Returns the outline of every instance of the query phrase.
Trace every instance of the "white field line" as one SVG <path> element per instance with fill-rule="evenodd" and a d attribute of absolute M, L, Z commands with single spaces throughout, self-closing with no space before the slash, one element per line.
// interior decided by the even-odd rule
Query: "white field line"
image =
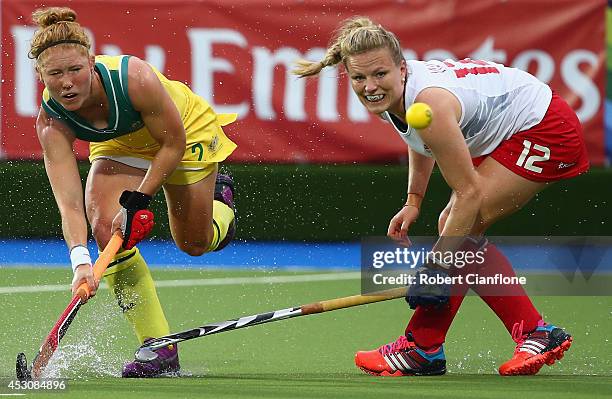
<path fill-rule="evenodd" d="M 355 280 L 361 277 L 360 272 L 344 272 L 342 273 L 330 273 L 280 276 L 252 277 L 236 277 L 200 279 L 172 280 L 159 280 L 154 283 L 158 287 L 179 287 L 202 286 L 211 286 L 265 284 L 282 283 L 292 283 L 322 281 L 345 280 Z M 0 287 L 0 294 L 11 294 L 69 291 L 69 285 L 32 285 L 26 286 Z M 100 289 L 107 289 L 108 285 L 105 283 L 100 284 Z"/>

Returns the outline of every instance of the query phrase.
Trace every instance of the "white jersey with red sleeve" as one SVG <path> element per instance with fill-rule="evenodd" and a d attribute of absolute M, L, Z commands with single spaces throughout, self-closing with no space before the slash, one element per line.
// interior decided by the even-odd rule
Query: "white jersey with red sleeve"
<path fill-rule="evenodd" d="M 461 115 L 459 124 L 472 158 L 490 154 L 503 142 L 518 132 L 526 130 L 540 123 L 546 113 L 552 98 L 552 92 L 549 86 L 543 83 L 533 76 L 521 70 L 486 61 L 466 59 L 458 61 L 449 60 L 441 61 L 407 61 L 408 75 L 404 93 L 406 107 L 410 106 L 421 91 L 427 88 L 437 87 L 446 89 L 456 97 L 461 106 Z M 386 112 L 380 117 L 392 123 L 405 142 L 415 151 L 430 157 L 431 153 L 421 140 L 415 129 L 406 126 L 406 122 Z"/>

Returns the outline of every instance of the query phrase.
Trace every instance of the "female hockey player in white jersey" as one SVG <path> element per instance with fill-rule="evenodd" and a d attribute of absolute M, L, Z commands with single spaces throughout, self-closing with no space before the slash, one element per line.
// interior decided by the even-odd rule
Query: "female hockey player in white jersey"
<path fill-rule="evenodd" d="M 316 75 L 325 67 L 342 63 L 346 69 L 354 92 L 368 111 L 391 123 L 409 147 L 409 176 L 406 202 L 389 223 L 388 236 L 398 240 L 404 239 L 410 226 L 417 218 L 435 162 L 453 191 L 449 203 L 440 215 L 438 227 L 440 237 L 481 237 L 492 224 L 519 209 L 551 182 L 575 176 L 588 170 L 589 164 L 579 121 L 571 107 L 545 84 L 523 71 L 480 60 L 442 61 L 406 61 L 396 36 L 367 18 L 356 17 L 343 22 L 332 40 L 324 58 L 321 62 L 299 61 L 294 73 L 303 77 Z M 396 341 L 372 351 L 357 352 L 355 364 L 364 371 L 374 375 L 428 375 L 446 373 L 446 363 L 443 347 L 446 334 L 467 290 L 473 288 L 501 320 L 517 344 L 513 357 L 499 368 L 501 375 L 536 374 L 545 363 L 552 364 L 570 347 L 573 338 L 562 329 L 544 321 L 521 286 L 513 287 L 512 295 L 499 295 L 463 285 L 452 287 L 452 295 L 419 295 L 419 287 L 411 286 L 407 300 L 415 311 L 403 335 Z M 479 275 L 515 275 L 508 259 L 490 242 L 486 247 L 485 263 L 479 269 Z M 405 123 L 406 109 L 415 102 L 428 103 L 434 114 L 431 125 L 417 131 Z M 457 272 L 451 268 L 448 274 Z"/>

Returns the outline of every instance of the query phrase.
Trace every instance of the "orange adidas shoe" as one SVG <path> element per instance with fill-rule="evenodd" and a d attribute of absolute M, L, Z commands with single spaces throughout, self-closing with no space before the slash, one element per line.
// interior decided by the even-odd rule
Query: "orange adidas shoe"
<path fill-rule="evenodd" d="M 536 328 L 533 332 L 522 335 L 522 324 L 515 323 L 512 333 L 513 338 L 517 344 L 513 357 L 508 361 L 501 365 L 499 369 L 499 374 L 504 376 L 515 375 L 535 375 L 542 368 L 544 364 L 551 365 L 563 358 L 565 352 L 570 348 L 573 339 L 571 335 L 567 333 L 562 329 L 553 325 L 548 325 L 544 324 Z"/>
<path fill-rule="evenodd" d="M 355 365 L 368 374 L 379 376 L 395 376 L 440 375 L 446 373 L 446 361 L 442 345 L 434 351 L 425 351 L 417 347 L 411 337 L 401 336 L 395 342 L 382 346 L 375 350 L 357 352 L 355 356 Z"/>

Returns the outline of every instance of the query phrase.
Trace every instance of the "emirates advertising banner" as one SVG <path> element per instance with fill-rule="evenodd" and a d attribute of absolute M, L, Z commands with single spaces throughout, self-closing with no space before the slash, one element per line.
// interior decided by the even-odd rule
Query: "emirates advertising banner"
<path fill-rule="evenodd" d="M 605 62 L 605 22 L 606 2 L 601 0 L 473 0 L 353 1 L 235 1 L 229 0 L 203 1 L 157 0 L 53 1 L 5 0 L 0 2 L 2 39 L 1 64 L 1 159 L 41 159 L 41 150 L 34 129 L 42 88 L 27 52 L 35 28 L 31 20 L 31 12 L 40 7 L 69 6 L 77 12 L 79 21 L 91 34 L 94 54 L 132 54 L 148 61 L 171 79 L 185 82 L 198 94 L 208 100 L 217 112 L 236 112 L 240 120 L 226 128 L 226 132 L 239 146 L 229 161 L 249 163 L 392 163 L 405 162 L 407 147 L 390 125 L 367 113 L 351 90 L 344 68 L 326 68 L 318 79 L 298 79 L 289 72 L 298 58 L 321 60 L 333 31 L 343 19 L 357 15 L 367 16 L 393 31 L 401 41 L 406 59 L 479 59 L 497 62 L 529 71 L 562 95 L 576 111 L 584 126 L 590 158 L 594 165 L 603 165 L 605 159 L 603 117 Z M 87 156 L 87 144 L 79 142 L 75 148 L 80 159 Z"/>

